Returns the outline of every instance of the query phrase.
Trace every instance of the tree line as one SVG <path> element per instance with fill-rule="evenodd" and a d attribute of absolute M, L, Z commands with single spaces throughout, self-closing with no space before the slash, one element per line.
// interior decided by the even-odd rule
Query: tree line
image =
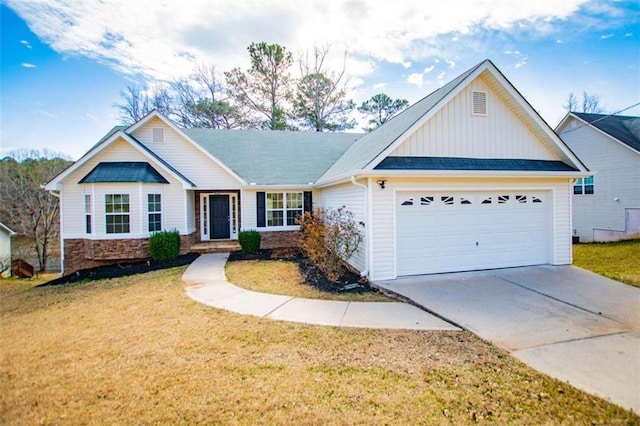
<path fill-rule="evenodd" d="M 32 247 L 31 254 L 37 259 L 39 271 L 45 271 L 52 245 L 56 250 L 59 246 L 59 199 L 50 192 L 44 190 L 41 186 L 49 181 L 73 163 L 64 154 L 47 151 L 42 152 L 35 150 L 22 149 L 11 153 L 0 161 L 0 219 L 19 234 L 32 240 Z M 0 267 L 9 268 L 11 259 L 0 259 Z"/>
<path fill-rule="evenodd" d="M 236 67 L 220 75 L 213 64 L 195 64 L 193 75 L 163 84 L 157 84 L 150 87 L 130 85 L 121 94 L 122 102 L 115 105 L 124 124 L 132 124 L 155 108 L 181 126 L 226 129 L 252 129 L 324 131 L 342 131 L 354 128 L 357 124 L 350 114 L 356 110 L 367 118 L 367 132 L 377 128 L 410 104 L 406 99 L 393 99 L 381 92 L 358 106 L 348 96 L 348 78 L 345 67 L 346 55 L 340 70 L 330 69 L 326 62 L 330 47 L 317 47 L 296 59 L 283 45 L 261 42 L 249 44 L 248 48 L 250 67 L 246 70 Z M 297 63 L 299 77 L 294 77 L 292 70 Z"/>

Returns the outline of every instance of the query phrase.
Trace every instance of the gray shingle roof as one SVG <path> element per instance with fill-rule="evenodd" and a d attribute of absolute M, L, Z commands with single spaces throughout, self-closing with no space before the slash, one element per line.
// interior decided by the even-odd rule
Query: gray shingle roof
<path fill-rule="evenodd" d="M 407 157 L 400 156 L 396 157 L 387 157 L 374 169 L 379 170 L 448 170 L 471 171 L 475 170 L 482 171 L 576 171 L 576 169 L 560 161 L 519 159 L 495 159 L 473 158 L 441 157 Z"/>
<path fill-rule="evenodd" d="M 613 137 L 637 151 L 640 151 L 640 117 L 628 116 L 581 113 L 574 112 L 572 113 L 581 119 Z"/>
<path fill-rule="evenodd" d="M 161 175 L 147 162 L 101 162 L 90 172 L 79 181 L 79 183 L 108 183 L 116 182 L 121 183 L 128 182 L 158 183 L 167 184 L 170 183 Z"/>
<path fill-rule="evenodd" d="M 425 115 L 479 67 L 487 61 L 483 61 L 465 72 L 405 110 L 375 130 L 361 138 L 351 146 L 329 170 L 321 177 L 320 181 L 329 181 L 334 178 L 357 172 L 365 167 Z"/>
<path fill-rule="evenodd" d="M 362 135 L 354 133 L 332 133 L 255 130 L 223 130 L 195 128 L 181 129 L 186 134 L 207 151 L 248 182 L 260 185 L 303 185 L 316 182 L 325 171 Z"/>

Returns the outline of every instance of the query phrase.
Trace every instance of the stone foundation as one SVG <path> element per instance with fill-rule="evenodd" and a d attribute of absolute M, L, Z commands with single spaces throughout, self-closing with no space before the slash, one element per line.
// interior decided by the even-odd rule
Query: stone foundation
<path fill-rule="evenodd" d="M 64 266 L 63 275 L 68 275 L 79 270 L 122 263 L 130 263 L 147 260 L 149 259 L 148 250 L 148 238 L 140 239 L 119 239 L 99 240 L 77 239 L 64 239 Z M 185 254 L 189 252 L 191 247 L 197 239 L 195 233 L 180 236 L 181 242 L 180 254 Z"/>
<path fill-rule="evenodd" d="M 264 249 L 285 248 L 297 246 L 297 236 L 299 235 L 299 231 L 269 231 L 267 232 L 260 232 L 261 236 L 261 248 Z"/>

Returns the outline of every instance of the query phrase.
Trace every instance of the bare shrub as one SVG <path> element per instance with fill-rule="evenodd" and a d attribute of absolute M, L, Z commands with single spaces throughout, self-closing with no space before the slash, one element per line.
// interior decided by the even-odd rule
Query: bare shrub
<path fill-rule="evenodd" d="M 357 250 L 364 237 L 360 229 L 361 224 L 355 221 L 352 213 L 344 207 L 336 209 L 316 209 L 312 215 L 308 211 L 296 221 L 302 228 L 298 243 L 301 249 L 315 266 L 331 281 L 336 281 L 344 271 L 345 263 Z"/>

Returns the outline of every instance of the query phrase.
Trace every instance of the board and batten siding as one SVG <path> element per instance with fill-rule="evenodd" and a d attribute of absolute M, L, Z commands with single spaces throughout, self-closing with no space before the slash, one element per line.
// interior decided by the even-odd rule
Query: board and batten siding
<path fill-rule="evenodd" d="M 372 263 L 370 267 L 370 280 L 394 279 L 397 275 L 396 264 L 396 191 L 481 191 L 486 192 L 513 191 L 532 191 L 536 190 L 549 191 L 552 202 L 549 219 L 550 235 L 550 264 L 559 265 L 571 263 L 570 179 L 554 179 L 550 178 L 532 179 L 527 178 L 517 179 L 493 178 L 480 179 L 448 178 L 389 178 L 383 190 L 377 185 L 372 186 L 372 206 L 373 233 L 370 248 L 372 252 Z"/>
<path fill-rule="evenodd" d="M 633 208 L 640 209 L 640 155 L 612 138 L 572 117 L 560 134 L 561 138 L 594 174 L 594 194 L 573 195 L 573 227 L 582 242 L 589 242 L 593 240 L 594 229 L 608 229 L 620 231 L 625 231 L 625 209 Z"/>
<path fill-rule="evenodd" d="M 233 176 L 191 143 L 159 119 L 154 118 L 133 133 L 133 136 L 166 161 L 196 185 L 198 189 L 205 190 L 211 189 L 228 190 L 235 190 L 240 189 L 240 182 Z M 164 128 L 164 142 L 153 142 L 153 128 Z"/>
<path fill-rule="evenodd" d="M 314 204 L 318 207 L 325 209 L 329 208 L 336 209 L 343 207 L 354 215 L 354 220 L 358 223 L 364 223 L 364 227 L 359 228 L 366 240 L 366 227 L 371 225 L 366 223 L 366 215 L 365 188 L 348 183 L 321 189 L 313 196 L 315 197 Z M 348 263 L 362 273 L 366 268 L 366 263 L 365 259 L 367 242 L 363 240 L 356 253 L 349 259 Z"/>
<path fill-rule="evenodd" d="M 97 158 L 92 158 L 64 179 L 61 190 L 62 234 L 65 239 L 80 238 L 128 238 L 145 237 L 149 235 L 147 228 L 147 194 L 158 193 L 162 195 L 162 219 L 163 229 L 176 229 L 182 234 L 186 234 L 184 213 L 185 199 L 185 192 L 182 183 L 164 171 L 156 164 L 125 141 L 118 140 L 105 149 Z M 140 161 L 149 162 L 170 184 L 112 183 L 78 184 L 99 162 L 122 161 L 123 157 L 129 161 Z M 130 234 L 106 234 L 105 227 L 105 194 L 130 194 Z M 92 202 L 92 233 L 87 235 L 85 225 L 85 194 L 90 194 Z"/>
<path fill-rule="evenodd" d="M 514 113 L 484 81 L 482 77 L 478 77 L 445 105 L 426 123 L 415 131 L 405 142 L 392 152 L 389 156 L 423 156 L 477 158 L 513 158 L 551 160 L 558 160 L 554 155 Z M 487 92 L 487 116 L 472 115 L 472 91 L 480 91 Z"/>

